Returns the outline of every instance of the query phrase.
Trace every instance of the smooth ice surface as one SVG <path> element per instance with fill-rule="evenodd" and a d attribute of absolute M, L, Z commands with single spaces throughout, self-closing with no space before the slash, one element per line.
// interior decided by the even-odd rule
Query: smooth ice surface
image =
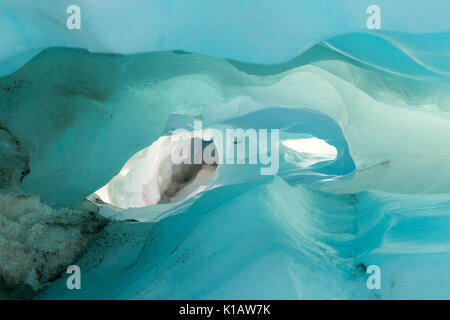
<path fill-rule="evenodd" d="M 165 219 L 157 223 L 126 223 L 109 225 L 88 250 L 87 254 L 78 262 L 84 273 L 84 288 L 78 291 L 67 291 L 64 279 L 56 281 L 37 298 L 43 299 L 52 298 L 88 299 L 93 298 L 130 299 L 218 299 L 222 298 L 255 299 L 332 299 L 447 298 L 450 282 L 445 270 L 450 262 L 448 229 L 450 225 L 448 210 L 450 199 L 449 195 L 398 195 L 379 192 L 367 192 L 345 195 L 335 195 L 311 190 L 307 188 L 290 186 L 279 177 L 258 183 L 249 183 L 219 188 L 207 193 L 182 213 Z M 381 290 L 367 290 L 365 268 L 373 264 L 379 265 L 382 271 Z M 104 238 L 109 241 L 105 247 Z"/>
<path fill-rule="evenodd" d="M 82 290 L 66 290 L 66 274 L 52 283 L 37 297 L 41 299 L 101 298 L 144 299 L 321 298 L 330 299 L 449 298 L 450 228 L 450 38 L 449 1 L 429 1 L 424 9 L 423 1 L 377 1 L 382 10 L 382 30 L 368 32 L 366 24 L 368 1 L 260 1 L 244 2 L 174 1 L 78 1 L 82 11 L 82 30 L 65 30 L 67 2 L 0 0 L 0 160 L 0 257 L 1 286 L 28 286 L 39 289 L 84 248 L 83 228 L 90 225 L 75 206 L 110 181 L 128 163 L 138 179 L 124 179 L 115 185 L 113 205 L 98 204 L 99 213 L 114 221 L 97 234 L 78 263 L 82 270 Z M 272 153 L 279 148 L 279 165 L 275 175 L 261 176 L 261 165 L 222 165 L 167 203 L 159 203 L 171 166 L 151 170 L 139 161 L 158 160 L 150 152 L 142 157 L 130 158 L 178 128 L 190 129 L 197 119 L 208 129 L 249 128 L 280 129 L 280 144 L 269 146 Z M 378 264 L 382 271 L 380 291 L 366 289 L 367 267 Z M 148 202 L 142 202 L 142 194 L 127 194 L 122 187 L 132 181 L 140 191 L 149 180 Z M 313 150 L 325 150 L 320 157 L 298 148 L 299 141 L 315 141 Z M 49 259 L 35 239 L 55 253 L 58 259 Z M 36 250 L 37 264 L 27 254 L 13 255 L 18 251 Z M 12 277 L 15 264 L 23 266 L 17 279 Z M 70 224 L 69 234 L 61 232 L 61 225 Z M 58 240 L 74 245 L 67 251 Z"/>
<path fill-rule="evenodd" d="M 374 4 L 371 0 L 335 0 L 303 1 L 285 0 L 275 1 L 259 0 L 244 2 L 239 0 L 219 1 L 212 4 L 207 0 L 193 0 L 188 2 L 181 0 L 95 0 L 80 0 L 75 3 L 81 8 L 81 30 L 66 30 L 67 9 L 74 2 L 67 0 L 50 2 L 46 0 L 0 0 L 0 75 L 6 75 L 16 70 L 44 48 L 58 46 L 85 48 L 93 52 L 129 54 L 142 52 L 166 50 L 182 50 L 254 63 L 281 63 L 293 58 L 317 43 L 335 36 L 358 32 L 369 32 L 366 25 L 368 7 Z M 379 0 L 375 3 L 380 7 L 382 16 L 382 30 L 371 32 L 382 38 L 372 48 L 359 41 L 350 45 L 345 39 L 336 41 L 332 44 L 340 49 L 381 66 L 388 64 L 392 69 L 401 71 L 408 59 L 398 64 L 397 56 L 404 55 L 419 63 L 425 71 L 431 69 L 448 74 L 450 67 L 448 60 L 449 43 L 441 40 L 450 29 L 449 11 L 450 3 L 445 0 L 431 0 L 424 4 L 423 0 L 394 1 L 388 0 Z"/>

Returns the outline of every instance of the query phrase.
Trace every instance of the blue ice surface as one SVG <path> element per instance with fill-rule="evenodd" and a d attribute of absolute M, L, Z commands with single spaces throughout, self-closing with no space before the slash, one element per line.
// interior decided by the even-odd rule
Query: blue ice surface
<path fill-rule="evenodd" d="M 77 262 L 82 271 L 82 290 L 68 290 L 66 286 L 67 275 L 51 284 L 38 298 L 43 299 L 295 299 L 369 299 L 448 298 L 449 281 L 447 270 L 450 259 L 448 251 L 450 219 L 447 212 L 450 204 L 450 196 L 400 196 L 367 191 L 356 195 L 331 195 L 299 186 L 293 188 L 276 176 L 263 181 L 222 187 L 208 192 L 180 214 L 171 216 L 155 224 L 127 222 L 109 225 L 83 258 Z M 372 264 L 382 269 L 381 290 L 367 290 L 365 269 Z M 111 241 L 105 246 L 104 239 Z"/>
<path fill-rule="evenodd" d="M 353 194 L 334 194 L 321 190 L 322 184 L 350 180 L 355 165 L 339 125 L 324 114 L 301 107 L 293 109 L 271 106 L 233 118 L 224 123 L 240 127 L 286 128 L 285 133 L 310 134 L 325 140 L 338 149 L 338 159 L 303 170 L 282 161 L 279 175 L 259 177 L 257 168 L 221 165 L 215 178 L 216 187 L 174 208 L 159 222 L 113 222 L 101 233 L 78 262 L 82 271 L 82 290 L 67 290 L 66 275 L 52 283 L 38 298 L 43 299 L 194 299 L 247 298 L 332 299 L 449 298 L 450 286 L 449 266 L 450 260 L 450 196 L 446 194 L 397 194 L 378 191 L 364 191 Z M 49 47 L 85 48 L 92 52 L 127 54 L 168 50 L 180 50 L 233 60 L 236 66 L 240 63 L 273 64 L 289 61 L 321 41 L 341 54 L 377 69 L 416 79 L 448 82 L 450 46 L 450 2 L 442 0 L 424 2 L 419 0 L 398 1 L 378 0 L 382 16 L 382 30 L 368 31 L 366 27 L 366 9 L 373 1 L 237 1 L 145 1 L 77 0 L 82 12 L 82 30 L 65 30 L 66 8 L 72 1 L 53 1 L 0 0 L 0 76 L 13 74 L 40 52 Z M 141 117 L 154 110 L 138 109 L 143 113 L 126 115 L 113 98 L 111 104 L 116 106 L 121 124 L 109 124 L 109 118 L 94 118 L 99 128 L 114 126 L 115 130 L 95 131 L 93 117 L 80 118 L 77 125 L 69 128 L 48 154 L 36 155 L 35 167 L 24 182 L 24 189 L 40 193 L 44 200 L 55 206 L 71 204 L 97 184 L 91 170 L 85 174 L 77 167 L 52 163 L 56 159 L 79 164 L 81 169 L 88 169 L 84 153 L 67 152 L 71 142 L 88 141 L 94 136 L 101 142 L 88 144 L 94 154 L 104 143 L 100 139 L 112 132 L 124 132 L 112 143 L 121 143 L 120 137 L 137 142 L 129 150 L 107 151 L 108 169 L 116 168 L 142 145 L 154 141 L 163 129 L 171 110 L 160 110 L 151 117 L 153 127 L 144 133 Z M 381 290 L 367 290 L 365 269 L 372 264 L 382 267 Z M 46 129 L 46 112 L 31 116 L 24 112 L 25 116 L 21 121 L 37 132 Z M 56 166 L 54 176 L 33 176 L 33 172 L 47 172 Z M 95 170 L 105 179 L 112 170 L 102 172 L 102 163 Z M 137 92 L 131 102 L 143 103 Z M 46 81 L 55 74 L 36 75 Z M 94 97 L 94 106 L 101 106 L 99 97 Z M 8 110 L 2 109 L 2 118 L 9 117 Z M 105 92 L 113 87 L 106 79 Z M 121 77 L 113 72 L 109 76 L 114 80 Z M 155 75 L 156 81 L 168 75 Z"/>
<path fill-rule="evenodd" d="M 413 56 L 426 66 L 449 73 L 448 57 L 448 40 L 450 3 L 445 0 L 431 0 L 425 4 L 420 0 L 395 1 L 381 0 L 376 2 L 381 11 L 382 30 L 368 30 L 366 22 L 369 15 L 366 11 L 373 1 L 332 0 L 306 1 L 285 0 L 275 1 L 260 0 L 244 2 L 237 0 L 211 2 L 207 0 L 184 1 L 180 0 L 96 0 L 80 0 L 76 3 L 81 9 L 81 30 L 66 30 L 66 8 L 74 3 L 68 0 L 51 2 L 44 0 L 29 1 L 25 0 L 0 0 L 0 75 L 5 75 L 17 69 L 38 52 L 45 48 L 58 46 L 84 48 L 94 52 L 127 54 L 143 52 L 169 50 L 180 50 L 248 62 L 270 64 L 288 61 L 319 42 L 336 36 L 360 32 L 380 35 L 394 48 L 390 50 L 378 41 L 375 48 L 368 47 L 365 42 L 357 41 L 350 45 L 346 39 L 333 41 L 333 45 L 344 51 L 355 52 L 364 58 L 366 50 L 372 63 L 387 64 L 391 57 L 391 51 L 398 51 Z M 402 66 L 391 63 L 390 68 L 402 70 Z"/>

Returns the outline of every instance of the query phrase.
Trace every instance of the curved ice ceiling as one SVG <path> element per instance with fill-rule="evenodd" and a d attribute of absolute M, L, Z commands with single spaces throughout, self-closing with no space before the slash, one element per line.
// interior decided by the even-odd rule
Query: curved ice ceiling
<path fill-rule="evenodd" d="M 1 262 L 32 245 L 37 246 L 38 266 L 27 260 L 20 276 L 9 278 L 11 266 L 0 262 L 0 276 L 17 286 L 24 284 L 38 290 L 61 271 L 51 263 L 68 264 L 80 253 L 83 212 L 93 210 L 90 204 L 75 205 L 108 182 L 130 157 L 176 127 L 189 127 L 196 118 L 210 128 L 279 128 L 281 141 L 313 137 L 321 139 L 336 149 L 336 158 L 305 166 L 305 155 L 281 144 L 279 172 L 273 176 L 260 176 L 258 166 L 219 165 L 206 190 L 185 201 L 117 211 L 109 206 L 99 206 L 100 213 L 114 220 L 93 241 L 78 263 L 83 271 L 83 291 L 67 291 L 64 277 L 52 283 L 40 298 L 367 298 L 448 297 L 450 282 L 446 274 L 450 256 L 450 148 L 450 83 L 450 3 L 446 1 L 417 1 L 376 1 L 382 13 L 382 29 L 369 31 L 366 26 L 368 1 L 223 1 L 76 1 L 82 11 L 82 30 L 65 29 L 68 1 L 0 1 L 0 122 L 2 149 L 2 200 L 4 227 L 0 230 Z M 67 248 L 52 248 L 57 263 L 41 255 L 61 232 L 59 224 L 75 225 L 73 256 Z M 382 290 L 367 290 L 365 269 L 372 264 L 382 267 Z M 21 235 L 29 228 L 42 230 L 39 218 L 52 228 L 49 240 L 42 231 L 24 240 Z M 37 205 L 35 195 L 22 206 L 21 192 L 36 193 L 47 205 Z M 53 215 L 59 207 L 62 218 L 53 225 Z"/>
<path fill-rule="evenodd" d="M 268 64 L 285 62 L 295 57 L 320 41 L 340 35 L 358 32 L 369 32 L 366 26 L 368 7 L 375 4 L 368 0 L 306 1 L 283 0 L 278 2 L 262 0 L 246 2 L 235 0 L 211 3 L 207 0 L 183 1 L 149 0 L 130 0 L 125 3 L 119 0 L 77 1 L 52 1 L 2 0 L 0 4 L 1 30 L 0 74 L 4 75 L 16 70 L 44 48 L 57 46 L 85 48 L 92 52 L 128 54 L 142 52 L 168 50 L 181 50 L 248 62 Z M 373 32 L 383 39 L 376 40 L 375 47 L 371 49 L 371 42 L 336 40 L 333 45 L 364 60 L 369 59 L 371 63 L 401 69 L 402 65 L 397 66 L 388 60 L 396 59 L 400 55 L 407 55 L 424 68 L 448 74 L 450 67 L 448 60 L 449 45 L 448 34 L 450 27 L 448 16 L 450 4 L 444 0 L 428 1 L 425 8 L 422 0 L 399 1 L 380 0 L 375 3 L 382 11 L 382 29 Z M 67 8 L 73 3 L 81 7 L 82 25 L 80 30 L 66 30 Z M 390 51 L 398 51 L 393 57 Z"/>

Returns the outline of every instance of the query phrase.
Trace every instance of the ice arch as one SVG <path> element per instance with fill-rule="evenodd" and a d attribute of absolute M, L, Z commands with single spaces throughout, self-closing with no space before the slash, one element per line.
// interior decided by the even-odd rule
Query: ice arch
<path fill-rule="evenodd" d="M 133 154 L 151 144 L 172 125 L 174 129 L 200 116 L 206 124 L 235 123 L 236 127 L 250 126 L 238 119 L 252 119 L 258 112 L 271 106 L 280 106 L 295 117 L 297 107 L 306 107 L 326 115 L 339 126 L 349 146 L 349 151 L 356 165 L 357 173 L 348 191 L 371 189 L 400 192 L 444 192 L 449 190 L 447 166 L 448 156 L 448 135 L 449 86 L 447 82 L 412 79 L 391 75 L 353 63 L 335 51 L 318 45 L 294 61 L 275 66 L 256 66 L 197 55 L 166 52 L 127 56 L 98 55 L 76 50 L 54 49 L 45 51 L 16 73 L 0 79 L 1 89 L 0 119 L 15 138 L 23 144 L 30 159 L 31 173 L 24 178 L 22 188 L 39 193 L 44 201 L 52 205 L 61 206 L 76 203 L 107 183 Z M 319 61 L 310 61 L 311 54 L 321 57 Z M 263 122 L 259 122 L 260 126 L 268 126 Z"/>
<path fill-rule="evenodd" d="M 194 165 L 174 165 L 171 160 L 172 152 L 180 142 L 196 140 L 189 134 L 180 140 L 177 135 L 161 137 L 149 147 L 138 152 L 126 163 L 117 176 L 113 177 L 110 182 L 89 198 L 101 204 L 105 202 L 119 208 L 101 207 L 101 214 L 120 220 L 134 219 L 140 221 L 156 221 L 168 216 L 178 208 L 192 205 L 201 195 L 212 189 L 228 185 L 242 184 L 249 181 L 268 180 L 261 176 L 261 168 L 268 164 L 249 161 L 251 144 L 257 149 L 256 160 L 279 149 L 276 159 L 271 157 L 271 161 L 276 161 L 276 170 L 273 174 L 281 176 L 292 184 L 314 184 L 319 186 L 326 181 L 328 186 L 337 185 L 351 177 L 355 166 L 349 154 L 347 144 L 340 128 L 332 119 L 316 111 L 304 108 L 288 108 L 261 106 L 259 110 L 250 112 L 244 115 L 217 123 L 215 118 L 213 128 L 204 130 L 204 137 L 211 137 L 210 129 L 215 130 L 225 136 L 230 127 L 245 131 L 250 128 L 263 128 L 270 131 L 273 127 L 280 131 L 277 146 L 270 145 L 267 153 L 258 145 L 262 143 L 260 135 L 257 141 L 249 142 L 245 136 L 233 142 L 238 145 L 243 144 L 246 151 L 244 164 L 238 164 L 236 153 L 232 152 L 235 159 L 229 162 L 228 150 L 223 158 L 225 144 L 223 140 L 215 148 L 215 154 L 219 153 L 222 162 L 215 162 L 213 166 L 204 164 Z M 320 142 L 332 150 L 332 154 L 322 154 L 316 150 L 308 152 L 301 144 L 292 147 L 291 142 Z M 207 138 L 199 144 L 207 147 L 216 142 Z M 166 206 L 161 206 L 154 208 L 141 208 L 149 205 L 163 203 L 171 203 Z M 202 148 L 193 152 L 203 152 Z M 195 138 L 196 132 L 191 132 Z"/>

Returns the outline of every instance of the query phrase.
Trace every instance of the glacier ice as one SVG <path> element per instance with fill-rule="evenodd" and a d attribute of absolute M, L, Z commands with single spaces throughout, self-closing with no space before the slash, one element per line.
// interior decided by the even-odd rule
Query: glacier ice
<path fill-rule="evenodd" d="M 77 4 L 85 15 L 86 22 L 76 33 L 66 29 L 66 8 L 74 3 L 64 1 L 50 4 L 45 0 L 1 0 L 1 34 L 0 45 L 3 49 L 0 55 L 0 75 L 12 73 L 42 50 L 49 47 L 68 47 L 85 48 L 93 52 L 128 54 L 152 51 L 181 50 L 248 62 L 269 64 L 286 62 L 319 42 L 340 35 L 371 31 L 366 28 L 366 9 L 373 2 L 344 0 L 318 2 L 283 0 L 272 2 L 261 0 L 246 4 L 238 0 L 220 1 L 212 6 L 208 0 L 178 1 L 168 4 L 163 0 L 113 0 L 78 0 Z M 415 62 L 449 73 L 449 64 L 437 50 L 449 51 L 448 42 L 443 41 L 450 28 L 450 22 L 448 18 L 449 4 L 444 0 L 434 0 L 426 5 L 426 12 L 422 0 L 395 1 L 377 0 L 377 5 L 383 9 L 383 30 L 376 33 L 377 37 L 382 36 L 387 45 L 377 43 L 372 47 L 357 41 L 357 55 L 362 58 L 371 58 L 371 62 L 377 65 L 388 64 L 392 54 L 414 57 Z M 337 48 L 354 51 L 346 40 L 333 43 Z M 399 63 L 389 63 L 395 71 L 406 63 L 406 59 Z"/>
<path fill-rule="evenodd" d="M 127 1 L 77 1 L 89 13 L 79 33 L 59 28 L 65 25 L 65 2 L 43 6 L 44 1 L 0 0 L 0 272 L 0 297 L 30 297 L 40 291 L 37 299 L 260 299 L 372 299 L 449 298 L 450 224 L 450 127 L 449 2 L 435 0 L 424 15 L 422 1 L 408 1 L 409 15 L 404 14 L 405 1 L 378 1 L 384 12 L 383 31 L 366 31 L 362 14 L 369 3 L 343 1 L 258 1 L 259 6 L 230 1 L 209 5 L 204 1 Z M 228 165 L 177 168 L 168 161 L 168 136 L 178 128 L 190 129 L 200 119 L 206 129 L 249 128 L 280 129 L 279 166 L 277 175 L 261 176 L 260 165 Z M 75 261 L 82 268 L 83 290 L 67 290 L 64 268 Z M 381 291 L 366 289 L 367 269 L 372 264 L 382 269 Z M 181 172 L 184 177 L 173 186 L 173 176 Z M 320 19 L 325 9 L 334 12 L 328 19 Z"/>

